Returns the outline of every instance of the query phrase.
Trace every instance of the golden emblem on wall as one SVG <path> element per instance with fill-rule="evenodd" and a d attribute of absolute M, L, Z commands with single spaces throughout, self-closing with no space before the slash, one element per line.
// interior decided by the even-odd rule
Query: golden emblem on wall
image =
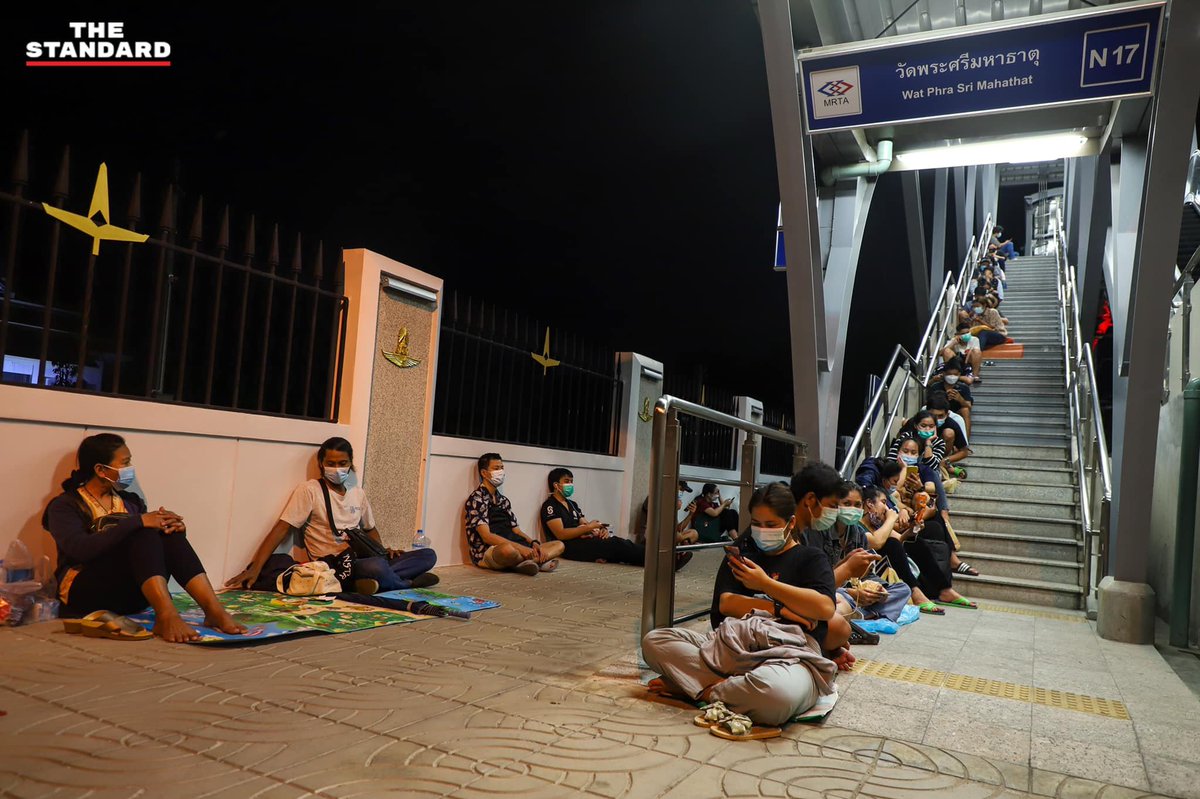
<path fill-rule="evenodd" d="M 395 350 L 390 352 L 382 349 L 382 353 L 387 360 L 396 366 L 402 368 L 410 368 L 420 364 L 422 361 L 410 357 L 408 347 L 408 333 L 407 328 L 402 327 L 399 332 Z"/>
<path fill-rule="evenodd" d="M 96 180 L 89 210 L 87 216 L 72 213 L 48 204 L 42 203 L 44 209 L 47 214 L 93 237 L 92 256 L 98 255 L 101 240 L 143 243 L 149 238 L 148 234 L 142 234 L 110 224 L 108 220 L 110 215 L 107 170 L 106 164 L 101 163 Z M 100 224 L 93 220 L 100 216 Z"/>
<path fill-rule="evenodd" d="M 650 406 L 650 401 L 649 396 L 643 399 L 642 408 L 638 415 L 642 422 L 650 422 L 653 417 Z"/>
<path fill-rule="evenodd" d="M 531 352 L 531 357 L 539 364 L 543 366 L 543 375 L 545 376 L 549 368 L 559 366 L 561 362 L 550 357 L 550 330 L 547 326 L 546 331 L 544 348 L 541 354 Z"/>

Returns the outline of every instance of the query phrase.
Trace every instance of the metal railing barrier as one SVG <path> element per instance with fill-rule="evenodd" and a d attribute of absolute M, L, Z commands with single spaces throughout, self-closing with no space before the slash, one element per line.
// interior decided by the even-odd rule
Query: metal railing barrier
<path fill-rule="evenodd" d="M 759 480 L 760 438 L 783 442 L 793 446 L 793 471 L 798 471 L 807 460 L 807 443 L 794 435 L 757 424 L 665 394 L 655 404 L 653 423 L 653 440 L 650 463 L 651 479 L 648 502 L 647 535 L 643 593 L 642 634 L 705 615 L 708 609 L 678 618 L 674 616 L 675 584 L 675 556 L 681 552 L 721 548 L 729 542 L 702 543 L 682 546 L 675 544 L 675 530 L 677 522 L 676 498 L 680 479 L 734 486 L 741 489 L 740 518 L 743 522 L 749 518 L 749 499 Z M 680 471 L 681 414 L 715 423 L 746 434 L 740 453 L 740 474 L 738 480 L 718 479 L 698 473 Z"/>
<path fill-rule="evenodd" d="M 1071 457 L 1079 487 L 1080 523 L 1084 555 L 1084 566 L 1079 580 L 1087 595 L 1089 617 L 1093 614 L 1098 581 L 1107 573 L 1107 549 L 1113 489 L 1110 457 L 1101 412 L 1092 348 L 1081 327 L 1075 269 L 1068 257 L 1061 208 L 1057 208 L 1054 220 L 1060 320 L 1071 435 Z"/>

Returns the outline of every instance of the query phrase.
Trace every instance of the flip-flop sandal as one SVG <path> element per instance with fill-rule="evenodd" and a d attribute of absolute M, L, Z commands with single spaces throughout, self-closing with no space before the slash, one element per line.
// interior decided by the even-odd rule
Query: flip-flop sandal
<path fill-rule="evenodd" d="M 961 597 L 950 602 L 937 601 L 935 604 L 948 607 L 959 607 L 969 609 L 978 609 L 978 605 L 974 602 L 964 597 Z"/>
<path fill-rule="evenodd" d="M 966 562 L 961 560 L 959 566 L 954 570 L 958 574 L 972 576 L 980 576 L 980 573 Z"/>
<path fill-rule="evenodd" d="M 81 618 L 75 619 L 62 619 L 64 630 L 66 634 L 81 634 L 83 623 L 92 621 L 101 622 L 109 621 L 118 617 L 118 614 L 105 610 L 98 610 L 92 612 Z"/>
<path fill-rule="evenodd" d="M 698 727 L 709 728 L 724 722 L 728 718 L 738 715 L 726 707 L 723 702 L 717 701 L 710 703 L 703 708 L 703 712 L 693 718 L 693 724 Z"/>
<path fill-rule="evenodd" d="M 851 634 L 848 642 L 852 645 L 879 645 L 880 637 L 877 633 L 869 632 L 857 624 L 853 621 L 848 621 L 851 628 Z"/>
<path fill-rule="evenodd" d="M 778 737 L 783 733 L 781 727 L 755 726 L 749 717 L 739 714 L 734 714 L 721 723 L 712 725 L 709 729 L 710 734 L 729 740 L 760 740 Z"/>
<path fill-rule="evenodd" d="M 546 573 L 553 572 L 558 567 L 559 563 L 557 559 L 553 559 L 539 565 L 539 571 Z"/>
<path fill-rule="evenodd" d="M 939 615 L 945 615 L 945 610 L 937 606 L 937 604 L 933 602 L 925 602 L 918 606 L 920 613 L 924 614 Z"/>
<path fill-rule="evenodd" d="M 105 621 L 87 621 L 80 626 L 83 637 L 100 638 L 132 641 L 139 640 L 147 640 L 153 638 L 152 632 L 122 615 Z"/>

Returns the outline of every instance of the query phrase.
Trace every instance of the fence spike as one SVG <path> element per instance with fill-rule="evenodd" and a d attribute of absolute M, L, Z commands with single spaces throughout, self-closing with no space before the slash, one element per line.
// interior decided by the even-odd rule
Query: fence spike
<path fill-rule="evenodd" d="M 69 167 L 70 147 L 68 144 L 64 149 L 59 169 L 52 194 L 53 197 L 59 200 L 65 200 L 69 193 Z"/>
<path fill-rule="evenodd" d="M 29 138 L 28 129 L 22 131 L 14 161 L 12 180 L 16 187 L 23 187 L 28 185 L 29 175 Z"/>
<path fill-rule="evenodd" d="M 301 233 L 297 232 L 291 265 L 291 269 L 293 280 L 299 277 L 302 267 L 301 253 L 302 249 Z"/>
<path fill-rule="evenodd" d="M 323 251 L 323 240 L 319 240 L 315 258 L 314 277 L 319 285 L 324 273 L 323 260 L 324 256 Z"/>
<path fill-rule="evenodd" d="M 218 236 L 216 245 L 219 253 L 219 256 L 223 258 L 225 253 L 229 247 L 230 234 L 229 211 L 229 205 L 223 207 Z"/>
<path fill-rule="evenodd" d="M 168 235 L 174 231 L 175 227 L 175 219 L 174 184 L 168 183 L 165 197 L 163 203 L 163 208 L 159 223 L 159 227 L 164 235 Z"/>
<path fill-rule="evenodd" d="M 202 236 L 203 196 L 198 197 L 188 237 L 192 244 L 193 248 L 197 246 Z"/>
<path fill-rule="evenodd" d="M 278 223 L 273 225 L 272 234 L 267 263 L 269 273 L 274 274 L 279 263 L 279 228 Z"/>
<path fill-rule="evenodd" d="M 250 218 L 249 225 L 247 231 L 243 252 L 247 259 L 252 259 L 255 254 L 255 218 L 253 213 Z"/>
<path fill-rule="evenodd" d="M 141 187 L 142 177 L 139 171 L 135 176 L 127 213 L 128 225 L 131 230 L 136 230 L 141 218 Z"/>

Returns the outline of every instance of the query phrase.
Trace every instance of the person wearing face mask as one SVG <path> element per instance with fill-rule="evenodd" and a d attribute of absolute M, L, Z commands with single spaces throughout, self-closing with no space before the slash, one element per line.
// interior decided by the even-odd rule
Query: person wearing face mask
<path fill-rule="evenodd" d="M 364 594 L 436 585 L 440 579 L 430 571 L 436 563 L 436 553 L 431 547 L 406 551 L 388 548 L 386 556 L 356 557 L 344 531 L 358 527 L 382 546 L 381 535 L 376 527 L 371 506 L 358 482 L 354 468 L 352 446 L 345 438 L 335 437 L 327 440 L 318 448 L 316 458 L 321 477 L 305 481 L 294 489 L 278 520 L 261 543 L 246 569 L 226 582 L 227 587 L 255 587 L 259 590 L 275 590 L 274 579 L 260 579 L 271 553 L 290 535 L 303 544 L 293 548 L 292 557 L 297 562 L 320 560 L 327 562 L 345 589 Z M 329 515 L 330 509 L 334 517 L 331 530 Z"/>
<path fill-rule="evenodd" d="M 760 487 L 750 500 L 751 525 L 731 546 L 717 576 L 711 612 L 713 631 L 707 634 L 676 627 L 653 630 L 642 639 L 642 654 L 650 668 L 663 676 L 649 685 L 653 690 L 710 704 L 706 719 L 722 725 L 730 714 L 742 714 L 755 724 L 780 725 L 809 709 L 821 694 L 828 693 L 837 668 L 821 651 L 830 635 L 840 636 L 839 650 L 849 636 L 849 622 L 835 614 L 835 590 L 832 571 L 822 552 L 799 544 L 791 531 L 811 524 L 812 497 L 825 491 L 829 478 L 824 473 L 814 489 L 806 492 L 805 510 L 798 509 L 791 489 L 781 482 Z M 813 466 L 800 473 L 802 489 L 811 487 Z M 829 466 L 823 467 L 834 474 L 833 486 L 841 481 Z"/>
<path fill-rule="evenodd" d="M 838 595 L 845 604 L 848 612 L 858 611 L 866 619 L 886 618 L 896 622 L 913 593 L 904 582 L 889 582 L 883 577 L 888 565 L 884 560 L 869 558 L 883 548 L 889 537 L 890 528 L 870 531 L 863 525 L 864 508 L 862 490 L 856 483 L 847 481 L 842 484 L 838 510 L 838 518 L 834 526 L 823 532 L 809 531 L 805 542 L 822 550 L 829 559 L 834 572 Z"/>
<path fill-rule="evenodd" d="M 229 634 L 247 632 L 220 603 L 200 561 L 187 538 L 185 520 L 177 513 L 161 508 L 150 512 L 140 495 L 128 490 L 136 477 L 131 452 L 122 437 L 107 432 L 86 437 L 77 450 L 77 467 L 62 484 L 63 493 L 51 500 L 42 518 L 43 527 L 52 535 L 57 551 L 57 577 L 64 618 L 91 617 L 81 630 L 86 635 L 136 641 L 151 636 L 128 618 L 96 619 L 94 614 L 103 610 L 122 616 L 152 607 L 155 613 L 154 634 L 170 642 L 196 641 L 201 635 L 181 619 L 168 591 L 168 579 L 174 578 L 206 613 L 205 625 Z"/>
<path fill-rule="evenodd" d="M 972 375 L 977 376 L 981 375 L 982 359 L 981 346 L 978 337 L 971 334 L 971 324 L 967 322 L 958 322 L 956 335 L 948 341 L 941 351 L 941 356 L 944 362 L 957 358 L 966 366 L 970 368 Z"/>
<path fill-rule="evenodd" d="M 684 503 L 688 494 L 693 491 L 687 482 L 680 480 L 678 486 L 676 511 L 685 510 L 685 516 L 677 521 L 675 529 L 675 543 L 684 545 L 697 543 L 699 539 L 699 534 L 692 526 L 697 504 L 695 500 L 688 502 L 685 509 Z M 646 536 L 649 518 L 648 495 L 641 505 L 634 529 L 634 542 L 638 545 L 644 547 L 646 543 Z"/>
<path fill-rule="evenodd" d="M 521 530 L 510 501 L 500 490 L 505 480 L 504 462 L 498 453 L 484 453 L 476 463 L 481 485 L 466 499 L 466 536 L 473 564 L 485 569 L 516 572 L 529 576 L 554 570 L 565 549 L 563 542 L 556 540 L 541 543 L 528 536 Z"/>
<path fill-rule="evenodd" d="M 541 522 L 544 535 L 548 541 L 561 541 L 564 546 L 563 558 L 569 560 L 644 566 L 645 549 L 631 541 L 613 534 L 606 523 L 585 518 L 579 505 L 573 498 L 576 492 L 572 471 L 559 467 L 549 471 L 547 481 L 551 494 L 542 505 Z"/>
<path fill-rule="evenodd" d="M 970 385 L 977 381 L 960 358 L 950 358 L 930 378 L 930 390 L 942 390 L 946 394 L 949 410 L 957 412 L 962 416 L 965 426 L 964 432 L 969 436 L 971 432 L 971 412 L 974 400 Z"/>
<path fill-rule="evenodd" d="M 908 553 L 903 542 L 912 535 L 901 530 L 898 511 L 892 506 L 886 490 L 876 485 L 868 485 L 860 488 L 864 512 L 861 522 L 871 541 L 877 544 L 874 548 L 880 553 L 904 585 L 908 587 L 912 602 L 923 614 L 944 615 L 945 611 L 929 598 L 923 591 L 919 580 L 910 567 Z"/>
<path fill-rule="evenodd" d="M 946 456 L 942 461 L 942 465 L 953 477 L 966 478 L 966 470 L 961 468 L 961 462 L 971 454 L 967 437 L 955 416 L 949 409 L 949 403 L 946 393 L 938 387 L 927 394 L 925 409 L 934 417 L 937 429 L 937 435 L 944 441 Z"/>

